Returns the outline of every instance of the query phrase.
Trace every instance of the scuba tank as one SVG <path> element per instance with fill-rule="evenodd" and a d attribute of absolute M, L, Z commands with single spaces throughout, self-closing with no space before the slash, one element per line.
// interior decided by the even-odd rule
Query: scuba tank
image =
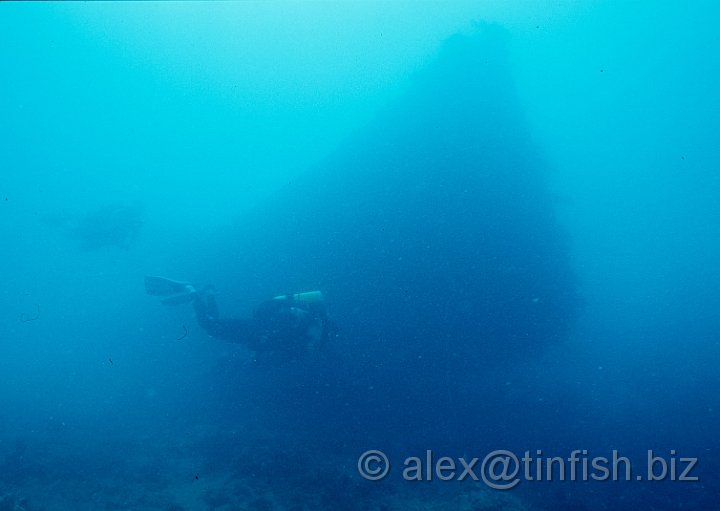
<path fill-rule="evenodd" d="M 321 291 L 309 291 L 299 293 L 286 295 L 282 295 L 274 297 L 275 300 L 289 300 L 297 302 L 309 304 L 323 302 L 324 298 Z"/>

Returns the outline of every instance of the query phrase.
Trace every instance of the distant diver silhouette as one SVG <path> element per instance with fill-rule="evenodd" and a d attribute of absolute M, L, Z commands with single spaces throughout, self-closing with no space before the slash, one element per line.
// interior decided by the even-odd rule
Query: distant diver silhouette
<path fill-rule="evenodd" d="M 155 276 L 147 276 L 145 280 L 146 294 L 161 297 L 161 302 L 167 305 L 177 305 L 192 302 L 198 323 L 212 337 L 230 342 L 243 344 L 254 351 L 259 358 L 286 359 L 297 359 L 306 354 L 322 348 L 335 335 L 335 327 L 327 316 L 323 294 L 319 291 L 282 295 L 261 303 L 250 318 L 221 318 L 215 298 L 215 291 L 211 285 L 198 290 L 192 283 Z"/>

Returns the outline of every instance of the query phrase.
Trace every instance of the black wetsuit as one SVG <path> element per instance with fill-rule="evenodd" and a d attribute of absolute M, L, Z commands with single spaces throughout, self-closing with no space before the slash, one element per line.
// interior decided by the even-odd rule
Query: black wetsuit
<path fill-rule="evenodd" d="M 212 337 L 231 342 L 244 344 L 261 356 L 266 356 L 295 359 L 324 345 L 333 334 L 334 328 L 328 319 L 322 302 L 316 303 L 299 302 L 290 298 L 268 300 L 260 304 L 250 318 L 220 318 L 218 308 L 213 293 L 197 293 L 193 302 L 198 323 Z"/>

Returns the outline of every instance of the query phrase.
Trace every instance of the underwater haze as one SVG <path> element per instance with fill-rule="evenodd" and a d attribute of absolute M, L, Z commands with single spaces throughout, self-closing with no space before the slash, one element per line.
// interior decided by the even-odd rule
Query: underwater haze
<path fill-rule="evenodd" d="M 720 130 L 718 9 L 713 2 L 325 2 L 0 3 L 0 264 L 4 278 L 0 305 L 0 511 L 75 510 L 460 510 L 709 510 L 720 502 L 720 155 L 716 138 Z M 324 319 L 301 333 L 322 329 L 323 343 L 305 345 L 302 335 L 286 338 L 303 352 L 291 358 L 264 356 L 279 330 L 263 326 L 260 345 L 237 326 L 261 324 L 263 304 L 289 301 L 294 319 L 311 314 L 305 291 L 322 291 Z M 215 296 L 221 318 L 234 318 L 231 343 L 210 327 L 202 305 Z"/>

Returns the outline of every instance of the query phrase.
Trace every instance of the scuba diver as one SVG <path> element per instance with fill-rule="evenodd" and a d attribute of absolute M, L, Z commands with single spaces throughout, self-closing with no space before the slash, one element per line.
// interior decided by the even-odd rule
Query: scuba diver
<path fill-rule="evenodd" d="M 145 280 L 146 294 L 161 297 L 161 302 L 168 305 L 175 305 L 192 302 L 198 323 L 210 336 L 221 340 L 243 344 L 255 352 L 259 358 L 297 359 L 324 346 L 335 333 L 335 327 L 327 318 L 322 292 L 316 291 L 277 296 L 260 304 L 250 318 L 220 318 L 213 287 L 207 286 L 199 290 L 190 283 L 149 275 Z"/>

